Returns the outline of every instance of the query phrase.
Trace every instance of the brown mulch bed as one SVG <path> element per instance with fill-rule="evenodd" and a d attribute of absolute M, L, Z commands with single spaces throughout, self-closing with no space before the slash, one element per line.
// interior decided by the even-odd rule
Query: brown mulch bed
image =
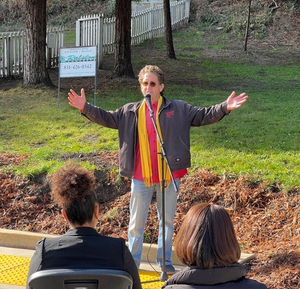
<path fill-rule="evenodd" d="M 300 194 L 298 189 L 288 193 L 279 192 L 276 188 L 268 188 L 259 183 L 248 182 L 246 178 L 238 178 L 232 175 L 218 176 L 207 170 L 201 170 L 183 178 L 181 184 L 176 215 L 174 220 L 176 233 L 186 212 L 196 202 L 211 202 L 219 204 L 227 208 L 232 218 L 243 253 L 256 253 L 256 258 L 245 265 L 247 269 L 248 277 L 265 283 L 268 288 L 299 288 L 300 284 Z M 0 172 L 0 223 L 2 228 L 44 233 L 62 234 L 68 229 L 63 219 L 60 215 L 60 209 L 51 201 L 49 185 L 47 175 L 34 181 L 20 177 Z M 98 224 L 98 229 L 101 234 L 127 239 L 127 229 L 129 217 L 130 182 L 112 173 L 110 169 L 117 166 L 118 161 L 117 154 L 104 152 L 100 154 L 68 155 L 57 156 L 63 159 L 87 159 L 97 164 L 99 171 L 95 172 L 97 180 L 97 186 L 96 190 L 100 203 L 101 218 Z M 155 198 L 153 198 L 153 203 L 150 208 L 146 226 L 146 234 L 150 242 L 156 243 L 158 232 Z M 0 153 L 0 167 L 23 161 L 27 156 L 22 154 L 21 156 Z"/>

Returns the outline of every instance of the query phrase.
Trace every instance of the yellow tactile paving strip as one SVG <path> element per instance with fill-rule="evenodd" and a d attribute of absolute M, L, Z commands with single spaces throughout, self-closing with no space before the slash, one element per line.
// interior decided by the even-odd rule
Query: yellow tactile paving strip
<path fill-rule="evenodd" d="M 149 283 L 143 283 L 142 286 L 143 289 L 160 289 L 164 282 L 157 281 L 155 280 L 160 280 L 160 274 L 154 272 L 144 271 L 139 271 L 139 275 L 140 275 L 141 282 L 149 282 Z M 154 282 L 150 282 L 148 281 L 152 281 Z"/>
<path fill-rule="evenodd" d="M 26 286 L 26 282 L 28 270 L 29 268 L 30 258 L 24 257 L 20 257 L 8 255 L 0 255 L 0 283 L 14 285 Z"/>
<path fill-rule="evenodd" d="M 21 286 L 26 286 L 27 273 L 29 268 L 30 258 L 26 257 L 21 257 L 9 255 L 0 255 L 0 284 L 5 284 Z M 158 273 L 145 271 L 140 271 L 139 274 L 142 282 L 149 282 L 142 284 L 143 289 L 155 289 L 161 288 L 164 282 L 157 281 L 160 279 L 160 275 Z"/>

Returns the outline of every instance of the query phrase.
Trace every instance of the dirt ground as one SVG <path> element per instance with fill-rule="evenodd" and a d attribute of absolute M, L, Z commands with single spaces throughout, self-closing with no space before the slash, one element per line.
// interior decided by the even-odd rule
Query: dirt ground
<path fill-rule="evenodd" d="M 265 187 L 259 183 L 250 183 L 245 179 L 240 179 L 233 175 L 218 176 L 206 170 L 201 170 L 193 174 L 189 174 L 182 179 L 175 219 L 175 235 L 178 230 L 183 218 L 187 211 L 195 202 L 213 202 L 227 208 L 233 220 L 238 239 L 244 253 L 256 253 L 256 258 L 245 265 L 249 277 L 265 283 L 270 288 L 300 288 L 300 191 L 296 189 L 288 193 L 281 193 L 277 187 Z M 1 168 L 13 163 L 22 162 L 27 156 L 0 152 L 0 227 L 4 228 L 44 233 L 62 234 L 68 229 L 63 219 L 60 215 L 60 210 L 51 200 L 48 177 L 43 175 L 33 181 L 18 176 L 2 173 Z M 127 231 L 129 216 L 130 180 L 124 179 L 111 172 L 111 168 L 118 168 L 118 156 L 114 153 L 102 152 L 98 154 L 84 154 L 62 155 L 56 156 L 63 159 L 78 159 L 87 160 L 97 165 L 98 169 L 95 173 L 97 180 L 96 192 L 101 203 L 100 209 L 101 215 L 97 228 L 102 235 L 121 237 L 127 240 Z M 247 53 L 238 48 L 231 46 L 229 38 L 227 48 L 219 52 L 208 49 L 203 50 L 203 54 L 218 59 L 228 59 L 232 57 L 237 60 L 251 61 L 255 63 L 286 63 L 295 56 L 300 57 L 300 45 L 285 45 L 279 41 L 270 39 L 264 42 L 250 41 Z M 110 85 L 133 85 L 138 87 L 136 79 L 111 79 L 111 73 L 113 66 L 113 56 L 106 56 L 103 69 L 99 71 L 98 80 L 98 88 L 102 89 Z M 145 230 L 145 241 L 156 243 L 158 232 L 157 219 L 154 196 L 149 212 Z M 66 79 L 61 82 L 61 89 L 79 89 L 83 87 L 92 89 L 94 84 L 91 79 L 78 79 L 72 80 Z M 150 45 L 147 52 L 139 46 L 133 48 L 133 54 L 143 52 L 149 63 L 156 58 L 168 60 Z M 174 73 L 171 69 L 164 72 L 170 76 L 168 82 L 177 82 L 186 81 L 180 73 Z M 20 85 L 20 79 L 2 81 L 0 89 L 5 90 Z M 50 75 L 54 84 L 57 85 L 57 70 L 49 70 Z M 282 48 L 282 52 L 275 55 L 273 51 L 273 47 Z M 208 34 L 207 40 L 213 43 L 214 38 Z M 192 76 L 189 81 L 193 84 Z"/>
<path fill-rule="evenodd" d="M 298 189 L 286 194 L 278 192 L 277 188 L 267 188 L 258 183 L 250 183 L 245 179 L 239 179 L 232 175 L 217 176 L 206 170 L 201 170 L 196 173 L 185 176 L 182 180 L 178 200 L 177 210 L 174 221 L 176 234 L 186 213 L 191 206 L 198 202 L 212 202 L 223 206 L 230 212 L 243 253 L 256 253 L 256 258 L 245 265 L 248 277 L 255 279 L 264 283 L 270 288 L 299 288 L 300 282 L 300 207 L 300 193 Z M 2 228 L 54 234 L 64 234 L 68 228 L 60 214 L 60 209 L 51 201 L 50 188 L 47 176 L 41 176 L 33 181 L 16 176 L 0 172 L 0 227 Z M 116 153 L 103 152 L 99 154 L 64 155 L 58 156 L 63 159 L 78 159 L 87 160 L 96 164 L 99 170 L 95 172 L 97 180 L 96 192 L 100 203 L 100 220 L 97 226 L 99 233 L 108 236 L 127 238 L 129 215 L 130 181 L 111 173 L 111 168 L 115 168 L 118 163 L 118 157 Z M 156 243 L 158 234 L 158 223 L 154 196 L 148 215 L 145 231 L 145 242 Z M 9 164 L 22 162 L 27 156 L 0 153 L 0 168 Z"/>

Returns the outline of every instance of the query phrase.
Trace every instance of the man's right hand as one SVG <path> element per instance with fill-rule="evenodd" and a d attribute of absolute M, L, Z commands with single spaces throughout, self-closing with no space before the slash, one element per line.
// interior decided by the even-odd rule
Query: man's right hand
<path fill-rule="evenodd" d="M 73 90 L 71 88 L 69 94 L 68 92 L 68 97 L 69 103 L 70 105 L 77 108 L 82 111 L 86 102 L 85 92 L 83 88 L 81 90 L 81 94 L 80 96 Z"/>

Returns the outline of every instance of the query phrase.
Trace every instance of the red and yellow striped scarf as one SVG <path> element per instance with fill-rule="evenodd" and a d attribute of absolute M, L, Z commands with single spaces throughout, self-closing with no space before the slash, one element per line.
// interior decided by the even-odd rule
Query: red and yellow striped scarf
<path fill-rule="evenodd" d="M 141 160 L 142 174 L 145 185 L 149 187 L 153 183 L 152 178 L 152 172 L 150 152 L 148 140 L 148 135 L 146 125 L 146 101 L 144 100 L 141 105 L 138 112 L 138 134 Z M 155 120 L 157 127 L 158 132 L 163 143 L 163 141 L 158 117 L 159 115 L 158 111 L 162 103 L 162 97 L 160 96 L 158 103 L 156 116 Z M 164 162 L 164 166 L 165 180 L 168 187 L 171 180 L 170 172 L 169 171 L 166 162 Z M 158 156 L 158 161 L 159 179 L 161 184 L 162 178 L 162 161 L 160 156 Z M 157 152 L 160 153 L 161 149 L 159 141 L 157 141 Z"/>

